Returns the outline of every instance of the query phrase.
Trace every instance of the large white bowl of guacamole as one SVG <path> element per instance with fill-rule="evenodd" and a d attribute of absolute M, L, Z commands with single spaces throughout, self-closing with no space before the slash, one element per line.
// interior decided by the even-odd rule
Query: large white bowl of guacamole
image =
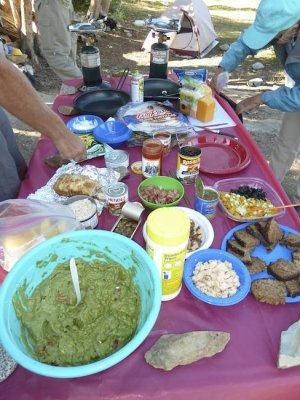
<path fill-rule="evenodd" d="M 161 290 L 160 281 L 156 267 L 144 249 L 130 239 L 116 233 L 105 231 L 78 231 L 61 234 L 38 245 L 22 257 L 7 276 L 0 290 L 0 339 L 6 349 L 19 364 L 35 373 L 52 377 L 65 378 L 85 376 L 102 371 L 118 363 L 130 354 L 144 341 L 157 319 L 161 302 Z M 82 299 L 80 304 L 76 306 L 76 298 L 69 269 L 69 261 L 72 256 L 76 259 Z"/>

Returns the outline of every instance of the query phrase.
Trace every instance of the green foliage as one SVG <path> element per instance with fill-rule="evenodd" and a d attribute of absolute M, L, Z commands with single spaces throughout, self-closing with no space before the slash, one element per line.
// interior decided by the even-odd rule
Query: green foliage
<path fill-rule="evenodd" d="M 73 0 L 73 5 L 76 12 L 86 12 L 90 3 L 90 1 L 88 0 Z"/>

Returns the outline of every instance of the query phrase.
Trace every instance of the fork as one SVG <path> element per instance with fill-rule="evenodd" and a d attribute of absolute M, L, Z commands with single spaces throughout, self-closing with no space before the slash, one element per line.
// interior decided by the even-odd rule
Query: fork
<path fill-rule="evenodd" d="M 190 200 L 186 193 L 184 191 L 184 193 L 183 197 L 185 201 L 190 208 L 193 208 L 191 204 Z M 169 170 L 168 173 L 169 177 L 174 178 L 172 179 L 176 179 L 178 180 L 177 176 L 176 175 L 173 171 Z"/>

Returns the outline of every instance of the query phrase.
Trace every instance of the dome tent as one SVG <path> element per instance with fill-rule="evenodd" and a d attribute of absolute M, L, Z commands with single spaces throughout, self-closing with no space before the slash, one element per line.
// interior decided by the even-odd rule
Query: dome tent
<path fill-rule="evenodd" d="M 173 4 L 169 6 L 162 16 L 171 19 L 179 19 L 182 27 L 178 33 L 174 32 L 168 33 L 169 40 L 166 42 L 169 46 L 177 55 L 185 57 L 199 58 L 203 57 L 211 51 L 213 47 L 215 47 L 218 42 L 209 11 L 203 0 L 175 0 Z M 151 45 L 158 40 L 157 38 L 153 38 L 152 29 L 147 36 L 142 48 L 147 51 L 150 51 Z"/>

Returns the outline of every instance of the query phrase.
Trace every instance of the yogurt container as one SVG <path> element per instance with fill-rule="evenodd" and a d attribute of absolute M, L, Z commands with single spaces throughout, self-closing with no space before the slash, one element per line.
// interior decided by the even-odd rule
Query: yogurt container
<path fill-rule="evenodd" d="M 162 284 L 162 300 L 165 301 L 175 298 L 181 291 L 183 270 L 187 248 L 190 230 L 190 219 L 185 213 L 174 207 L 164 207 L 152 211 L 148 217 L 146 223 L 146 231 L 147 235 L 146 246 L 146 250 L 155 263 L 160 275 Z"/>

